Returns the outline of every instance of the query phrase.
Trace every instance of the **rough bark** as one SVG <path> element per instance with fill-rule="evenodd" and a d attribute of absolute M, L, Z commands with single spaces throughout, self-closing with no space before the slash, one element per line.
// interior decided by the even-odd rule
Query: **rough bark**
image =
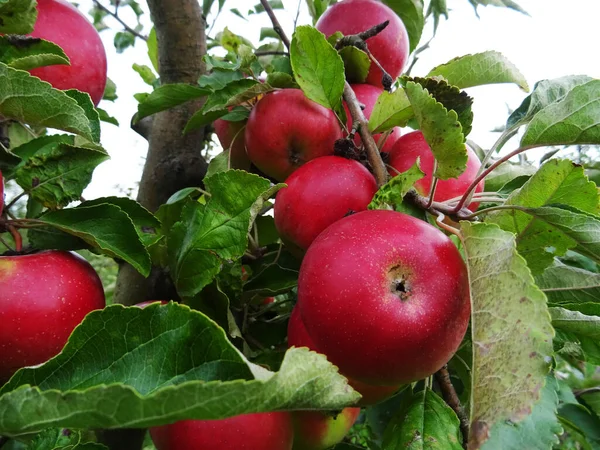
<path fill-rule="evenodd" d="M 183 136 L 182 130 L 191 116 L 200 106 L 200 102 L 190 102 L 184 105 L 153 115 L 148 138 L 149 148 L 137 198 L 140 203 L 151 211 L 155 211 L 175 192 L 186 187 L 200 185 L 206 172 L 207 164 L 202 155 L 204 136 L 203 129 Z M 147 0 L 156 30 L 158 45 L 159 75 L 162 83 L 196 83 L 205 68 L 202 59 L 206 52 L 205 24 L 198 0 Z M 146 300 L 174 298 L 174 292 L 167 276 L 161 271 L 155 269 L 150 277 L 146 279 L 140 275 L 129 265 L 123 264 L 120 268 L 115 291 L 115 301 L 128 305 Z"/>

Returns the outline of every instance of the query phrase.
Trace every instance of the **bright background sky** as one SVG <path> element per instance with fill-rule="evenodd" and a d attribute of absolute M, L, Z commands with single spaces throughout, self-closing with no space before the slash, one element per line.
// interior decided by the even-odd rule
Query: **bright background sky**
<path fill-rule="evenodd" d="M 493 7 L 479 7 L 479 19 L 467 0 L 447 0 L 451 12 L 448 21 L 442 19 L 437 33 L 428 50 L 422 53 L 411 75 L 425 75 L 430 69 L 455 57 L 490 50 L 500 51 L 520 69 L 532 88 L 536 81 L 568 75 L 583 74 L 600 79 L 598 19 L 600 15 L 600 0 L 570 0 L 568 4 L 561 0 L 516 0 L 531 16 L 524 15 L 509 9 Z M 135 189 L 140 178 L 148 143 L 129 128 L 128 123 L 138 107 L 132 94 L 151 90 L 131 68 L 133 63 L 150 65 L 145 44 L 142 40 L 122 54 L 115 53 L 113 42 L 114 31 L 104 31 L 102 35 L 108 55 L 109 76 L 117 85 L 119 98 L 115 103 L 103 102 L 99 105 L 119 120 L 121 127 L 103 123 L 102 143 L 112 158 L 96 169 L 92 183 L 83 194 L 86 199 L 110 195 L 123 195 L 123 189 Z M 484 148 L 490 148 L 498 134 L 490 131 L 506 122 L 509 108 L 516 109 L 527 94 L 514 85 L 497 85 L 472 88 L 467 91 L 475 98 L 473 131 L 469 137 Z M 218 18 L 211 35 L 226 27 L 258 44 L 260 27 L 269 27 L 270 23 L 266 14 L 250 16 L 250 21 L 246 21 L 228 12 L 232 7 L 244 12 L 259 0 L 227 0 L 224 10 Z M 299 1 L 301 6 L 298 24 L 312 24 L 304 0 L 284 0 L 285 11 L 275 11 L 290 38 Z M 135 19 L 124 6 L 120 14 L 128 24 L 135 26 Z M 80 0 L 80 7 L 85 11 L 90 9 L 92 0 Z M 424 33 L 421 44 L 431 37 L 432 27 L 431 23 Z M 106 22 L 119 31 L 117 23 L 108 18 Z M 208 18 L 209 25 L 215 20 L 212 13 Z M 150 19 L 146 16 L 144 20 L 148 24 Z"/>

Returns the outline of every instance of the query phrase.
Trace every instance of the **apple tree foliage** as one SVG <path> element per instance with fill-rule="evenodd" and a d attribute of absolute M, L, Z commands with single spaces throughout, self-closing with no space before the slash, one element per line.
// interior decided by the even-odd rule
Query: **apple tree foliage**
<path fill-rule="evenodd" d="M 16 198 L 7 198 L 8 220 L 25 235 L 27 245 L 35 249 L 87 250 L 129 264 L 146 277 L 154 265 L 167 269 L 182 302 L 142 309 L 114 305 L 88 315 L 58 356 L 38 367 L 21 369 L 0 390 L 0 434 L 13 448 L 58 449 L 101 449 L 89 430 L 104 428 L 145 428 L 184 419 L 217 419 L 245 413 L 301 409 L 336 410 L 355 403 L 359 397 L 324 356 L 301 349 L 285 350 L 285 324 L 295 298 L 299 261 L 281 245 L 268 212 L 274 194 L 284 186 L 244 171 L 230 170 L 227 151 L 213 158 L 201 187 L 182 190 L 153 213 L 129 198 L 110 197 L 79 201 L 96 167 L 109 157 L 101 145 L 100 120 L 116 122 L 81 92 L 56 90 L 24 70 L 69 62 L 60 48 L 46 41 L 23 47 L 0 35 L 0 114 L 10 144 L 0 146 L 0 168 L 6 180 L 21 188 Z M 381 94 L 368 123 L 370 132 L 382 133 L 400 125 L 422 130 L 437 159 L 436 176 L 441 179 L 455 178 L 466 168 L 465 144 L 473 122 L 472 100 L 462 89 L 488 84 L 514 83 L 525 92 L 522 104 L 509 117 L 496 145 L 480 155 L 487 167 L 498 165 L 487 177 L 486 191 L 477 214 L 455 223 L 456 242 L 468 265 L 472 305 L 471 327 L 460 349 L 447 366 L 470 423 L 469 449 L 503 449 L 600 448 L 600 381 L 596 374 L 600 359 L 600 206 L 598 186 L 588 177 L 597 176 L 600 162 L 585 158 L 577 163 L 557 155 L 543 159 L 539 167 L 515 159 L 499 164 L 509 141 L 514 155 L 534 148 L 600 144 L 600 81 L 583 75 L 540 81 L 531 90 L 518 68 L 496 51 L 453 58 L 419 77 L 401 76 L 390 93 Z M 205 55 L 207 71 L 195 84 L 162 84 L 157 76 L 156 35 L 152 30 L 147 40 L 150 65 L 133 65 L 153 92 L 135 95 L 139 103 L 134 122 L 194 99 L 205 99 L 182 133 L 205 127 L 218 118 L 242 122 L 261 95 L 279 88 L 300 87 L 308 98 L 343 115 L 342 100 L 345 79 L 364 81 L 371 61 L 354 47 L 339 51 L 311 25 L 298 25 L 293 35 L 289 55 L 273 28 L 262 29 L 260 48 L 226 28 L 209 41 L 209 48 L 224 48 L 228 56 Z M 461 448 L 462 438 L 458 414 L 442 399 L 438 384 L 429 379 L 406 386 L 390 400 L 365 409 L 351 439 L 337 449 Z M 411 187 L 423 174 L 416 167 L 383 185 L 369 207 L 409 212 L 433 223 L 436 219 L 411 203 Z M 446 0 L 386 0 L 407 26 L 414 52 L 427 21 L 449 16 Z M 34 0 L 0 0 L 0 34 L 25 34 L 31 31 L 36 18 Z M 524 12 L 514 1 L 469 0 L 474 7 L 492 5 Z M 332 1 L 306 0 L 314 22 Z M 121 52 L 137 39 L 125 30 L 116 34 L 115 45 Z M 226 7 L 227 1 L 203 0 L 204 14 Z M 250 21 L 265 9 L 259 4 L 246 11 L 231 10 Z M 96 7 L 93 18 L 100 29 L 107 12 Z M 121 2 L 139 17 L 144 13 L 135 1 Z M 114 86 L 110 84 L 104 99 L 115 100 Z M 263 306 L 261 299 L 276 295 L 277 302 Z M 22 216 L 14 208 L 27 199 Z M 271 1 L 275 13 L 284 5 Z M 0 235 L 10 246 L 10 232 Z M 457 202 L 441 205 L 450 210 Z"/>

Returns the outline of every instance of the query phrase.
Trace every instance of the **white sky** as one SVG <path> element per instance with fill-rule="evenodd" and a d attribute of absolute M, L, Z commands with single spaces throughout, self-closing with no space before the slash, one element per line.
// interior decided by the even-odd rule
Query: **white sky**
<path fill-rule="evenodd" d="M 432 68 L 457 56 L 489 50 L 500 51 L 522 71 L 532 88 L 536 81 L 574 74 L 584 74 L 600 79 L 600 69 L 598 21 L 600 17 L 600 0 L 571 0 L 567 3 L 562 0 L 517 0 L 520 5 L 530 13 L 531 17 L 503 8 L 479 7 L 480 19 L 476 17 L 468 0 L 448 0 L 448 5 L 452 10 L 448 21 L 442 20 L 429 50 L 424 52 L 413 70 L 412 75 L 425 75 Z M 151 90 L 131 68 L 133 63 L 150 65 L 144 42 L 138 41 L 137 46 L 117 55 L 112 44 L 113 32 L 102 32 L 108 54 L 109 76 L 117 85 L 119 98 L 115 103 L 103 102 L 99 105 L 118 119 L 121 127 L 103 123 L 102 143 L 112 158 L 95 170 L 93 181 L 84 193 L 84 197 L 89 199 L 110 195 L 122 195 L 122 189 L 134 189 L 140 177 L 147 148 L 147 142 L 130 129 L 128 125 L 138 106 L 132 94 Z M 489 148 L 498 135 L 489 131 L 507 121 L 507 108 L 515 109 L 527 94 L 514 85 L 496 85 L 472 88 L 468 90 L 475 100 L 474 106 L 475 120 L 470 138 L 484 148 Z M 259 0 L 228 0 L 214 27 L 212 35 L 226 26 L 257 43 L 261 27 L 269 27 L 270 23 L 266 14 L 254 16 L 247 22 L 228 12 L 232 7 L 245 11 Z M 279 19 L 290 37 L 299 1 L 302 5 L 298 24 L 312 24 L 303 0 L 283 0 L 286 11 L 276 11 Z M 135 25 L 135 18 L 123 9 L 123 17 L 130 25 Z M 90 8 L 92 0 L 80 0 L 83 11 Z M 425 31 L 421 44 L 431 35 L 431 26 Z M 210 24 L 215 19 L 211 14 L 208 19 Z M 118 24 L 107 19 L 111 26 Z"/>

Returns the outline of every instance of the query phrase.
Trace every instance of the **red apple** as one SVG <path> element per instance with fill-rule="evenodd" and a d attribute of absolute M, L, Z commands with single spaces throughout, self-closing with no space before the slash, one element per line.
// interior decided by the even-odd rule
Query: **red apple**
<path fill-rule="evenodd" d="M 290 414 L 286 412 L 274 412 L 242 415 L 220 420 L 187 420 L 168 425 L 151 428 L 150 433 L 157 450 L 249 450 L 291 450 L 293 441 L 293 428 Z"/>
<path fill-rule="evenodd" d="M 367 120 L 369 119 L 379 96 L 383 91 L 383 89 L 369 84 L 355 84 L 351 86 L 354 91 L 359 102 L 365 106 L 363 112 Z M 401 135 L 401 127 L 395 127 L 388 136 L 380 151 L 385 152 L 390 152 L 392 147 Z M 349 132 L 352 128 L 353 121 L 346 104 L 344 103 L 347 119 L 347 128 Z M 357 132 L 354 139 L 355 144 L 358 146 L 362 145 L 362 140 Z M 383 137 L 383 133 L 372 136 L 379 145 L 379 140 Z"/>
<path fill-rule="evenodd" d="M 57 251 L 47 251 L 34 254 L 14 256 L 0 256 L 0 381 L 6 381 L 14 372 L 23 367 L 43 363 L 60 352 L 74 329 L 90 311 L 105 307 L 104 291 L 100 279 L 90 264 L 79 256 L 69 252 Z"/>
<path fill-rule="evenodd" d="M 251 163 L 246 153 L 245 136 L 244 130 L 246 125 L 246 121 L 231 122 L 221 119 L 217 119 L 213 124 L 217 136 L 224 150 L 230 150 L 230 166 L 234 169 L 249 170 Z"/>
<path fill-rule="evenodd" d="M 415 131 L 400 137 L 390 152 L 390 158 L 389 165 L 399 172 L 403 172 L 411 168 L 420 157 L 420 166 L 425 175 L 422 179 L 416 182 L 415 187 L 422 196 L 429 196 L 435 159 L 433 154 L 421 131 Z M 466 169 L 459 177 L 446 180 L 440 180 L 437 185 L 434 198 L 435 201 L 442 202 L 453 198 L 462 196 L 467 189 L 476 178 L 481 164 L 476 154 L 470 147 L 466 146 L 468 158 Z M 484 180 L 477 185 L 476 192 L 484 192 Z M 474 202 L 469 205 L 473 211 L 477 209 L 479 203 Z M 398 172 L 390 170 L 390 175 L 395 176 Z"/>
<path fill-rule="evenodd" d="M 321 233 L 308 250 L 301 265 L 298 284 L 298 302 L 303 323 L 317 346 L 345 375 L 368 384 L 396 385 L 422 379 L 436 372 L 450 359 L 463 339 L 470 318 L 470 300 L 467 270 L 458 250 L 448 237 L 428 223 L 398 212 L 385 210 L 371 210 L 357 213 L 338 221 Z"/>
<path fill-rule="evenodd" d="M 293 450 L 326 450 L 341 442 L 348 433 L 360 414 L 360 408 L 354 408 L 350 407 L 344 409 L 338 413 L 299 411 L 292 414 L 293 419 L 295 436 Z"/>
<path fill-rule="evenodd" d="M 373 405 L 393 395 L 399 388 L 399 386 L 388 386 L 374 385 L 363 383 L 354 379 L 348 378 L 348 384 L 363 396 L 358 403 L 358 406 L 366 406 Z M 317 348 L 312 339 L 307 332 L 300 315 L 299 306 L 293 308 L 288 324 L 287 335 L 289 347 L 305 347 L 322 354 Z"/>
<path fill-rule="evenodd" d="M 275 225 L 283 241 L 305 251 L 313 241 L 323 230 L 349 213 L 365 210 L 377 191 L 377 184 L 372 174 L 358 162 L 335 156 L 326 156 L 312 160 L 293 173 L 286 181 L 287 187 L 279 191 L 276 197 L 274 212 Z"/>
<path fill-rule="evenodd" d="M 79 10 L 65 0 L 37 0 L 38 17 L 31 36 L 44 39 L 59 45 L 70 59 L 70 66 L 64 65 L 47 66 L 30 70 L 31 74 L 49 83 L 55 88 L 64 90 L 75 89 L 89 93 L 95 105 L 99 103 L 103 96 L 107 80 L 107 63 L 106 54 L 100 36 L 94 27 Z"/>
<path fill-rule="evenodd" d="M 374 0 L 345 0 L 331 6 L 321 17 L 315 27 L 328 37 L 338 31 L 345 35 L 357 34 L 383 22 L 389 21 L 387 28 L 376 36 L 369 39 L 366 42 L 370 51 L 392 78 L 397 78 L 401 73 L 407 61 L 409 53 L 409 43 L 407 31 L 401 19 L 386 5 Z M 382 71 L 372 62 L 367 78 L 367 83 L 382 87 Z"/>
<path fill-rule="evenodd" d="M 247 155 L 256 167 L 267 175 L 279 181 L 283 181 L 303 164 L 318 157 L 333 154 L 335 141 L 342 138 L 342 131 L 335 114 L 330 110 L 310 100 L 298 89 L 284 89 L 266 94 L 257 104 L 251 112 L 246 127 L 245 136 Z"/>

